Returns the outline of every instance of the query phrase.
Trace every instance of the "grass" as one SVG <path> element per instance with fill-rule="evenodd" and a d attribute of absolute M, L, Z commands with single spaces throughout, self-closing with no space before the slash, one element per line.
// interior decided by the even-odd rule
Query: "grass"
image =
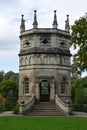
<path fill-rule="evenodd" d="M 25 117 L 17 116 L 15 117 L 0 117 L 0 130 L 87 130 L 87 118 L 73 117 Z"/>

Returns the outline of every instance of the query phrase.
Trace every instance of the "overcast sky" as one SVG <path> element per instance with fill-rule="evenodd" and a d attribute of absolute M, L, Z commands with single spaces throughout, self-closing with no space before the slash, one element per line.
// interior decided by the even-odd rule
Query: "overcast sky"
<path fill-rule="evenodd" d="M 70 25 L 73 25 L 74 21 L 78 19 L 79 19 L 80 16 L 84 16 L 87 11 L 87 0 L 0 0 L 0 71 L 3 70 L 6 72 L 10 70 L 15 71 L 13 72 L 18 72 L 19 67 L 18 63 L 19 61 L 18 57 L 19 49 L 19 44 L 20 26 L 21 14 L 24 14 L 24 17 L 26 21 L 26 29 L 28 29 L 32 28 L 33 18 L 33 11 L 36 10 L 37 10 L 38 27 L 52 27 L 53 19 L 53 11 L 56 10 L 57 10 L 57 14 L 58 26 L 59 29 L 64 29 L 65 19 L 66 21 L 66 15 L 69 14 L 70 21 Z"/>

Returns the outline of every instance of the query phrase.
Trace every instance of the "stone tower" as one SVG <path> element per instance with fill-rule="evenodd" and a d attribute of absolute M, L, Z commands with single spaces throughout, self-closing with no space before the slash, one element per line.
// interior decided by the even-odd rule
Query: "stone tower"
<path fill-rule="evenodd" d="M 58 29 L 58 25 L 56 11 L 54 11 L 54 15 L 52 28 L 38 28 L 37 15 L 35 9 L 34 14 L 33 28 L 28 30 L 25 30 L 25 22 L 23 14 L 21 19 L 20 34 L 20 44 L 19 63 L 19 99 L 20 113 L 26 112 L 27 110 L 32 108 L 33 105 L 37 102 L 54 102 L 62 109 L 68 114 L 71 110 L 70 102 L 71 100 L 71 90 L 70 61 L 71 54 L 70 53 L 70 36 L 69 15 L 67 15 L 67 19 L 65 22 L 65 30 L 62 30 Z"/>

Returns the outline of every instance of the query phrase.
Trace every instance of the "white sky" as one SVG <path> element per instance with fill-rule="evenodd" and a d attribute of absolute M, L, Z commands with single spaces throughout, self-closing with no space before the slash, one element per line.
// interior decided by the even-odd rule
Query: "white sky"
<path fill-rule="evenodd" d="M 19 46 L 19 38 L 21 14 L 24 14 L 26 22 L 26 28 L 28 29 L 32 28 L 33 18 L 33 11 L 36 10 L 37 10 L 38 27 L 52 27 L 54 10 L 57 10 L 57 14 L 58 26 L 59 29 L 64 29 L 65 19 L 66 21 L 66 15 L 69 14 L 70 16 L 70 25 L 73 25 L 74 21 L 78 19 L 79 19 L 80 16 L 84 16 L 87 11 L 87 0 L 0 0 L 0 71 L 3 70 L 6 72 L 10 70 L 15 71 L 13 72 L 18 72 L 19 66 L 18 60 Z"/>

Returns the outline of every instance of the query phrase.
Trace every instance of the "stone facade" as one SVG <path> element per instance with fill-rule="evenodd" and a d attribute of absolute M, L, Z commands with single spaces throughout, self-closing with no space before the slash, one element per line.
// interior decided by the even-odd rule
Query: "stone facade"
<path fill-rule="evenodd" d="M 71 58 L 70 49 L 70 40 L 69 23 L 69 19 L 67 14 L 67 18 L 65 26 L 65 30 L 61 30 L 57 28 L 58 25 L 57 20 L 56 11 L 54 11 L 54 15 L 53 28 L 38 28 L 38 24 L 37 20 L 36 11 L 34 13 L 34 17 L 33 28 L 28 30 L 25 30 L 25 22 L 23 16 L 22 14 L 22 16 L 20 30 L 20 44 L 19 63 L 19 105 L 22 101 L 27 102 L 33 96 L 31 95 L 35 95 L 37 103 L 38 102 L 43 101 L 47 101 L 52 102 L 50 101 L 55 101 L 55 95 L 58 95 L 63 102 L 66 102 L 66 100 L 70 100 L 71 94 L 71 84 L 70 65 L 70 56 Z"/>

